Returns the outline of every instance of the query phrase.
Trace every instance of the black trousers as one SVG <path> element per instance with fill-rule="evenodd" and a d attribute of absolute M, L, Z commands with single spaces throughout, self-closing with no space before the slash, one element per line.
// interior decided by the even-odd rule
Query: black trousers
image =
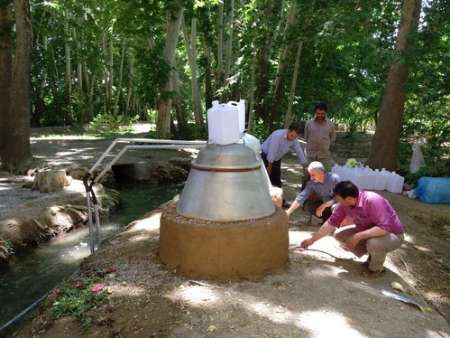
<path fill-rule="evenodd" d="M 315 199 L 307 199 L 304 204 L 303 207 L 307 212 L 313 215 L 315 215 L 317 209 L 323 202 L 323 201 Z M 328 208 L 325 208 L 322 214 L 321 218 L 323 222 L 327 221 L 329 217 L 330 217 L 332 213 L 332 208 L 330 207 L 326 207 Z"/>
<path fill-rule="evenodd" d="M 272 163 L 272 172 L 269 176 L 271 182 L 273 186 L 282 187 L 281 178 L 281 159 Z M 267 157 L 266 159 L 266 155 L 263 151 L 261 154 L 265 167 L 267 168 L 268 164 Z"/>

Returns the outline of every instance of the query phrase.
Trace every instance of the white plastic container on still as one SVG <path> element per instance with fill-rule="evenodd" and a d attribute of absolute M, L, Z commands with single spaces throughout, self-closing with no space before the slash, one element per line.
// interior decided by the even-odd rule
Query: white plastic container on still
<path fill-rule="evenodd" d="M 235 106 L 238 108 L 239 122 L 239 132 L 241 133 L 241 137 L 245 130 L 245 100 L 241 99 L 239 102 L 233 101 L 228 102 L 228 104 Z"/>
<path fill-rule="evenodd" d="M 212 101 L 213 106 L 207 111 L 208 125 L 208 135 L 209 143 L 221 145 L 226 145 L 236 143 L 239 141 L 241 135 L 239 125 L 239 113 L 237 104 L 235 105 L 229 103 L 227 104 L 221 104 L 217 101 Z"/>

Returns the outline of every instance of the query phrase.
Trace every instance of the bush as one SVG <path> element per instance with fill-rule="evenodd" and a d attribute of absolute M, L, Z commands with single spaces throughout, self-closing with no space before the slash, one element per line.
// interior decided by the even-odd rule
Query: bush
<path fill-rule="evenodd" d="M 129 134 L 133 132 L 132 124 L 137 122 L 139 117 L 137 116 L 112 115 L 108 114 L 98 114 L 93 120 L 90 124 L 90 128 L 92 132 L 97 133 L 103 136 L 112 136 L 118 134 Z"/>

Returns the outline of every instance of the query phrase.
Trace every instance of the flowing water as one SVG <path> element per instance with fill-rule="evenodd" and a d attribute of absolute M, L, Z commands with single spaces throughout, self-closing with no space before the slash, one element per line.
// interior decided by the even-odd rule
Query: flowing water
<path fill-rule="evenodd" d="M 6 335 L 6 330 L 1 331 L 2 327 L 21 312 L 47 293 L 63 280 L 77 271 L 80 261 L 90 254 L 88 242 L 88 231 L 87 227 L 68 233 L 40 246 L 21 253 L 12 258 L 8 265 L 0 267 L 0 336 Z M 124 226 L 165 202 L 173 198 L 180 190 L 180 186 L 156 186 L 143 183 L 123 183 L 117 187 L 120 192 L 120 206 L 107 220 L 103 220 L 101 227 L 101 239 L 107 238 L 117 232 Z M 8 332 L 11 332 L 12 327 L 8 327 Z"/>

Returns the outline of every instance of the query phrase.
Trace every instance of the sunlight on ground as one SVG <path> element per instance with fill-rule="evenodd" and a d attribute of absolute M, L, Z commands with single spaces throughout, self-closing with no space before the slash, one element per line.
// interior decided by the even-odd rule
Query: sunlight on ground
<path fill-rule="evenodd" d="M 407 242 L 413 244 L 415 243 L 415 238 L 411 235 L 407 233 L 409 232 L 406 232 L 404 236 L 405 242 Z"/>
<path fill-rule="evenodd" d="M 213 290 L 207 286 L 199 286 L 196 285 L 192 286 L 182 286 L 172 292 L 167 297 L 173 301 L 183 301 L 193 306 L 198 307 L 210 307 L 215 305 L 219 301 L 222 296 L 219 292 Z"/>
<path fill-rule="evenodd" d="M 161 212 L 156 212 L 158 213 L 154 213 L 150 216 L 134 222 L 133 223 L 128 231 L 131 232 L 140 231 L 144 230 L 145 231 L 155 231 L 159 230 L 160 224 Z"/>
<path fill-rule="evenodd" d="M 300 319 L 296 321 L 297 326 L 306 328 L 311 331 L 313 337 L 321 338 L 324 337 L 344 337 L 348 338 L 353 337 L 368 337 L 350 326 L 346 318 L 341 314 L 331 311 L 311 311 L 300 314 Z"/>
<path fill-rule="evenodd" d="M 55 153 L 56 156 L 66 156 L 78 154 L 87 151 L 94 151 L 95 149 L 96 148 L 89 147 L 88 148 L 76 149 L 73 148 L 68 151 L 64 151 Z"/>
<path fill-rule="evenodd" d="M 129 238 L 128 237 L 128 242 L 134 242 L 134 243 L 147 240 L 152 236 L 149 236 L 149 234 L 140 234 L 138 235 L 133 236 Z"/>
<path fill-rule="evenodd" d="M 36 143 L 36 141 L 49 140 L 100 140 L 104 138 L 102 137 L 93 135 L 79 134 L 66 135 L 56 134 L 51 134 L 47 135 L 43 135 L 35 137 L 30 137 L 31 144 L 32 143 Z"/>
<path fill-rule="evenodd" d="M 311 332 L 311 337 L 367 337 L 354 329 L 349 325 L 347 320 L 342 314 L 332 311 L 324 310 L 320 311 L 294 312 L 285 307 L 271 304 L 272 303 L 257 301 L 245 302 L 242 304 L 247 310 L 278 324 L 288 324 L 293 325 L 301 329 L 306 329 Z"/>
<path fill-rule="evenodd" d="M 136 297 L 141 296 L 145 294 L 145 289 L 141 287 L 135 285 L 113 284 L 108 286 L 108 290 L 111 295 L 110 297 L 114 298 L 121 297 Z"/>

